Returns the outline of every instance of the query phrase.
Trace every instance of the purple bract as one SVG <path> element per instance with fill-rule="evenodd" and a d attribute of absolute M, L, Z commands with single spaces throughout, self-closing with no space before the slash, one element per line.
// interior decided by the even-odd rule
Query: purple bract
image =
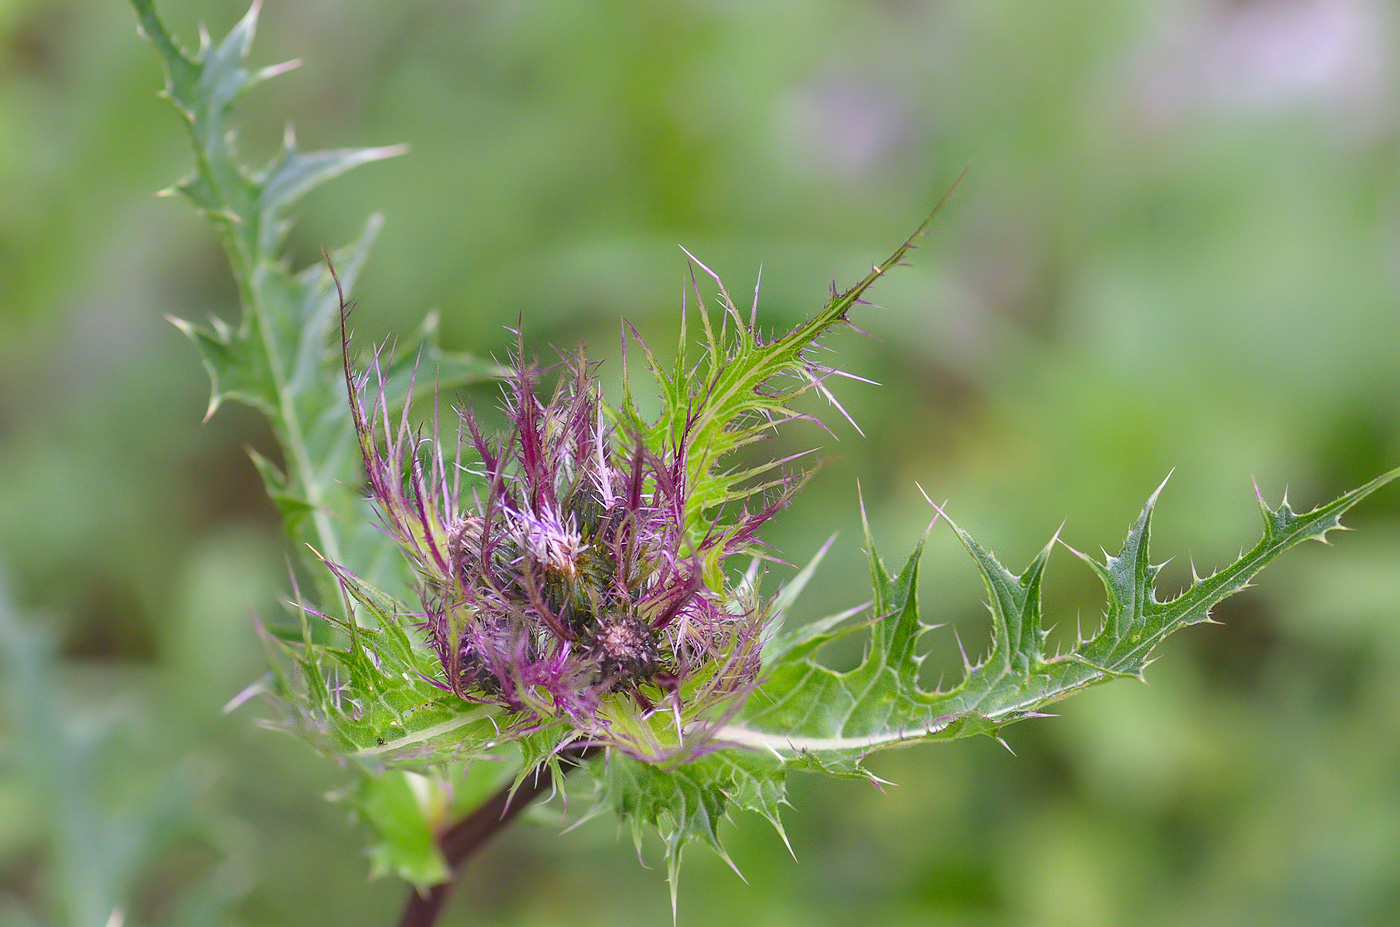
<path fill-rule="evenodd" d="M 755 511 L 741 511 L 700 533 L 687 525 L 686 436 L 659 450 L 613 426 L 592 368 L 580 357 L 566 356 L 552 369 L 524 364 L 520 350 L 502 391 L 509 430 L 495 440 L 484 436 L 474 413 L 460 409 L 457 447 L 446 455 L 436 434 L 428 440 L 410 422 L 408 409 L 391 421 L 378 359 L 359 377 L 352 374 L 346 347 L 346 380 L 370 491 L 386 531 L 402 547 L 419 575 L 422 627 L 442 669 L 434 683 L 468 701 L 498 705 L 508 714 L 511 729 L 523 732 L 562 720 L 578 732 L 574 741 L 614 746 L 653 761 L 696 751 L 757 683 L 764 613 L 726 589 L 723 566 L 732 555 L 752 550 L 755 532 L 791 495 L 780 490 Z M 546 402 L 540 396 L 547 377 L 556 381 Z"/>

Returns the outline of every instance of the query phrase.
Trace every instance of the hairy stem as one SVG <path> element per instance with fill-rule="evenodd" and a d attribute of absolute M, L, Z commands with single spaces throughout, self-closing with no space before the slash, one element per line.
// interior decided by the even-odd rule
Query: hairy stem
<path fill-rule="evenodd" d="M 438 843 L 452 872 L 451 880 L 432 887 L 425 895 L 411 888 L 398 927 L 431 927 L 435 922 L 465 864 L 484 845 L 535 800 L 552 792 L 557 784 L 555 772 L 548 764 L 542 764 L 534 769 L 517 788 L 510 784 L 504 786 L 484 803 L 439 836 Z M 600 751 L 594 746 L 565 751 L 560 754 L 560 772 L 565 775 L 580 767 L 588 759 Z"/>

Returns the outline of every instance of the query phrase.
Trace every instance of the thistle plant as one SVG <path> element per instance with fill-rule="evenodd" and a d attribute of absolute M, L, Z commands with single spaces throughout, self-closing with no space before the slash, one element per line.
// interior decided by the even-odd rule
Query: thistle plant
<path fill-rule="evenodd" d="M 256 687 L 276 706 L 270 723 L 294 731 L 357 773 L 345 796 L 377 832 L 373 863 L 414 883 L 403 924 L 430 924 L 457 869 L 487 837 L 576 769 L 587 814 L 616 813 L 638 837 L 651 828 L 661 835 L 674 897 L 681 850 L 698 839 L 722 853 L 718 823 L 737 810 L 755 811 L 779 829 L 787 776 L 798 769 L 861 778 L 874 751 L 999 731 L 1086 687 L 1142 672 L 1165 636 L 1201 621 L 1283 551 L 1339 528 L 1342 514 L 1399 473 L 1394 470 L 1305 514 L 1262 500 L 1263 537 L 1237 560 L 1161 599 L 1149 550 L 1154 491 L 1116 554 L 1082 558 L 1107 591 L 1101 624 L 1056 652 L 1048 651 L 1040 588 L 1054 539 L 1020 572 L 1008 569 L 960 527 L 952 525 L 986 584 L 992 621 L 991 646 L 955 682 L 929 690 L 918 681 L 926 624 L 916 598 L 922 541 L 895 571 L 887 568 L 866 525 L 872 587 L 868 604 L 798 627 L 784 623 L 826 548 L 776 589 L 763 588 L 765 564 L 781 557 L 763 545 L 762 527 L 801 490 L 803 457 L 743 464 L 735 453 L 798 417 L 793 401 L 812 390 L 837 403 L 830 385 L 843 372 L 817 362 L 813 349 L 863 307 L 866 291 L 907 256 L 934 216 L 861 279 L 787 334 L 765 339 L 755 303 L 742 310 L 711 270 L 694 259 L 675 356 L 668 363 L 634 332 L 660 411 L 635 401 L 632 381 L 610 400 L 583 353 L 539 351 L 518 337 L 505 365 L 439 350 L 431 317 L 416 337 L 363 353 L 352 338 L 350 293 L 378 223 L 371 221 L 360 241 L 295 274 L 280 252 L 292 208 L 302 194 L 349 168 L 399 153 L 392 148 L 300 153 L 290 135 L 267 167 L 253 172 L 236 160 L 227 115 L 241 92 L 282 69 L 246 70 L 257 15 L 256 5 L 223 41 L 187 54 L 164 29 L 149 0 L 133 0 L 142 28 L 167 66 L 166 93 L 187 122 L 195 153 L 195 172 L 174 186 L 217 226 L 239 286 L 243 314 L 236 325 L 177 323 L 195 345 L 214 382 L 210 411 L 233 398 L 264 412 L 283 448 L 284 466 L 254 457 L 312 582 L 295 584 L 288 621 L 262 626 L 272 669 Z M 451 405 L 454 388 L 495 380 L 508 427 L 494 435 L 470 407 Z M 825 645 L 854 636 L 865 648 L 857 666 L 839 671 L 823 661 Z"/>

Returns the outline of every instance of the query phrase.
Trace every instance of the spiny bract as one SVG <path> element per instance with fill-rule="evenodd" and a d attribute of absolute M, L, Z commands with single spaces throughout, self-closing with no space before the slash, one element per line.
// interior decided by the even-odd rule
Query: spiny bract
<path fill-rule="evenodd" d="M 758 679 L 763 610 L 753 601 L 706 582 L 705 567 L 751 549 L 756 531 L 790 498 L 790 481 L 768 493 L 754 510 L 739 507 L 736 518 L 715 521 L 701 537 L 687 536 L 689 428 L 660 450 L 611 424 L 594 372 L 581 357 L 566 356 L 548 372 L 524 363 L 522 345 L 503 390 L 507 433 L 490 440 L 470 410 L 458 408 L 457 448 L 445 450 L 436 431 L 424 441 L 411 423 L 408 403 L 393 421 L 378 360 L 356 377 L 345 336 L 345 379 L 370 491 L 386 531 L 409 557 L 419 581 L 421 626 L 441 668 L 433 683 L 467 701 L 497 706 L 503 711 L 503 737 L 520 736 L 562 719 L 583 744 L 615 746 L 636 757 L 659 761 L 702 749 L 714 728 L 734 712 Z M 541 381 L 552 373 L 556 382 L 548 401 L 540 399 Z M 650 718 L 664 719 L 671 735 L 659 740 Z"/>

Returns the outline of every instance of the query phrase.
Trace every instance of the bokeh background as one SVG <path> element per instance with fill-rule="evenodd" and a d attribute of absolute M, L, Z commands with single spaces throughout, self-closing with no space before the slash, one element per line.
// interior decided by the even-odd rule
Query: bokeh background
<path fill-rule="evenodd" d="M 897 244 L 967 165 L 970 172 L 910 265 L 883 281 L 853 332 L 830 339 L 841 365 L 884 384 L 838 387 L 865 437 L 828 412 L 833 437 L 798 424 L 765 448 L 775 454 L 818 443 L 827 463 L 767 538 L 796 562 L 841 532 L 803 612 L 811 617 L 865 600 L 856 482 L 885 555 L 900 560 L 931 516 L 915 482 L 1015 567 L 1057 529 L 1080 550 L 1115 545 L 1149 492 L 1174 467 L 1155 532 L 1167 589 L 1258 537 L 1251 476 L 1268 496 L 1310 506 L 1400 462 L 1400 17 L 1382 0 L 1143 0 L 1030 5 L 1006 0 L 536 2 L 266 0 L 255 63 L 305 56 L 306 66 L 256 92 L 242 110 L 245 152 L 266 155 L 292 119 L 304 148 L 408 142 L 409 156 L 361 169 L 309 200 L 292 246 L 300 261 L 352 236 L 372 209 L 388 218 L 362 287 L 361 333 L 401 331 L 438 307 L 449 347 L 501 354 L 518 318 L 534 343 L 584 344 L 616 376 L 620 317 L 665 344 L 677 323 L 685 246 L 745 292 L 762 266 L 761 318 L 774 329 L 792 324 Z M 391 924 L 402 886 L 368 881 L 361 829 L 324 798 L 346 775 L 297 741 L 256 728 L 257 707 L 221 716 L 220 705 L 263 670 L 250 616 L 275 614 L 287 585 L 286 546 L 243 447 L 270 448 L 257 416 L 229 406 L 204 425 L 205 373 L 165 315 L 234 317 L 234 290 L 212 233 L 184 204 L 150 195 L 184 173 L 188 149 L 130 9 L 118 0 L 0 0 L 0 840 L 0 924 L 98 925 L 120 904 L 130 925 Z M 892 787 L 798 777 L 786 825 L 798 863 L 761 820 L 741 818 L 726 835 L 745 884 L 702 847 L 688 853 L 678 905 L 681 925 L 1390 924 L 1400 903 L 1400 490 L 1390 488 L 1348 519 L 1360 531 L 1290 553 L 1251 590 L 1163 647 L 1146 686 L 1122 681 L 1064 702 L 1058 716 L 1009 729 L 1010 752 L 990 739 L 905 750 L 873 761 Z M 543 813 L 494 844 L 462 883 L 446 923 L 517 925 L 668 924 L 671 913 L 654 845 L 640 867 L 629 839 L 603 820 L 562 836 Z M 949 532 L 934 529 L 922 581 L 927 613 L 951 627 L 931 635 L 930 675 L 958 666 L 954 627 L 970 651 L 988 639 L 978 579 Z M 1088 573 L 1063 551 L 1051 561 L 1049 598 L 1063 634 L 1097 619 L 1102 599 Z M 202 20 L 221 35 L 243 11 L 230 0 L 166 0 L 161 10 L 188 46 Z"/>

